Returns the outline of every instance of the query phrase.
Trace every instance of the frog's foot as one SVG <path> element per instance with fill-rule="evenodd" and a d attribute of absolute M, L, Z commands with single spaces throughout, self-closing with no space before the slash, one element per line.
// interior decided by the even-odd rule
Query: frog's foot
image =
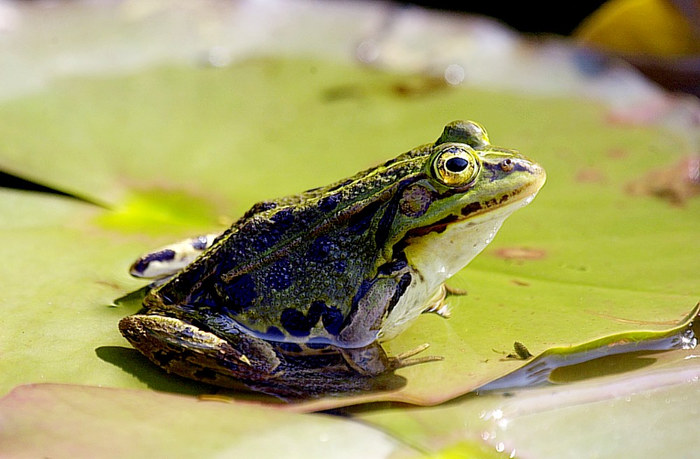
<path fill-rule="evenodd" d="M 441 286 L 433 296 L 428 302 L 426 307 L 423 311 L 423 313 L 434 313 L 440 316 L 445 318 L 449 318 L 451 314 L 449 306 L 446 302 L 446 298 L 448 293 L 448 288 L 444 283 Z"/>
<path fill-rule="evenodd" d="M 442 356 L 425 356 L 417 358 L 411 358 L 427 349 L 430 346 L 427 342 L 422 345 L 388 359 L 393 363 L 394 369 L 435 361 L 440 361 L 444 359 Z"/>
<path fill-rule="evenodd" d="M 342 354 L 349 366 L 355 370 L 359 374 L 367 376 L 374 376 L 397 369 L 422 363 L 442 360 L 443 358 L 439 356 L 428 356 L 417 358 L 410 358 L 428 348 L 429 344 L 424 344 L 412 350 L 405 352 L 393 357 L 388 357 L 379 343 L 376 342 L 365 347 L 353 349 L 345 349 L 341 350 Z"/>
<path fill-rule="evenodd" d="M 182 241 L 162 247 L 139 258 L 130 266 L 130 274 L 135 277 L 159 280 L 166 279 L 174 275 L 195 260 L 198 256 L 212 245 L 218 234 L 209 234 Z"/>

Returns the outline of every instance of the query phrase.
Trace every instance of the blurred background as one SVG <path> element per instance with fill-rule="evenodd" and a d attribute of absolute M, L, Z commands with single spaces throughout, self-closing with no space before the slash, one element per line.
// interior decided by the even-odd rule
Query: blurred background
<path fill-rule="evenodd" d="M 405 5 L 418 5 L 425 8 L 449 10 L 482 15 L 496 18 L 513 28 L 526 33 L 552 33 L 564 35 L 571 34 L 581 21 L 592 13 L 602 5 L 605 1 L 589 1 L 563 2 L 555 4 L 533 3 L 518 3 L 497 0 L 486 2 L 425 1 L 398 2 Z"/>
<path fill-rule="evenodd" d="M 606 2 L 599 1 L 560 2 L 555 4 L 531 2 L 516 3 L 505 1 L 474 2 L 434 1 L 398 2 L 407 5 L 418 5 L 425 8 L 449 10 L 492 17 L 523 33 L 539 35 L 555 34 L 569 36 L 594 49 L 623 58 L 636 67 L 649 78 L 670 90 L 700 95 L 700 0 L 611 0 Z"/>

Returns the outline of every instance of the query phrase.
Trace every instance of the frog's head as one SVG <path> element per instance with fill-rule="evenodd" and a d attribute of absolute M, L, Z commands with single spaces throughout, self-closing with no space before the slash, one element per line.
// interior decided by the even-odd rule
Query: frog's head
<path fill-rule="evenodd" d="M 434 199 L 425 217 L 429 220 L 441 221 L 446 218 L 459 222 L 495 219 L 507 214 L 531 201 L 544 183 L 546 176 L 544 169 L 536 163 L 515 151 L 490 145 L 487 133 L 479 124 L 468 121 L 457 121 L 447 125 L 439 139 L 435 143 L 423 168 L 428 180 L 437 192 L 437 199 Z"/>
<path fill-rule="evenodd" d="M 466 265 L 489 244 L 505 219 L 514 211 L 530 202 L 545 182 L 545 173 L 542 167 L 516 152 L 490 145 L 486 131 L 479 124 L 468 121 L 457 121 L 447 125 L 437 142 L 409 153 L 415 172 L 404 183 L 392 229 L 394 243 L 402 247 L 409 263 L 421 274 L 419 280 L 414 280 L 399 303 L 391 312 L 382 325 L 381 335 L 385 340 L 395 336 L 422 311 L 426 303 L 443 283 Z"/>
<path fill-rule="evenodd" d="M 437 239 L 453 227 L 465 228 L 479 226 L 488 222 L 499 222 L 493 230 L 494 235 L 501 222 L 516 209 L 525 205 L 532 200 L 545 181 L 545 172 L 540 166 L 515 151 L 490 145 L 486 131 L 476 123 L 468 121 L 457 121 L 447 125 L 439 139 L 433 144 L 422 148 L 413 158 L 417 172 L 412 181 L 401 190 L 397 218 L 394 222 L 396 233 L 412 244 L 427 236 Z M 466 241 L 481 247 L 479 251 L 494 237 L 490 232 L 477 241 Z M 455 247 L 449 250 L 469 250 L 464 247 Z"/>
<path fill-rule="evenodd" d="M 434 143 L 408 153 L 414 172 L 407 177 L 399 191 L 398 204 L 391 231 L 392 251 L 401 246 L 412 266 L 420 272 L 425 280 L 420 288 L 413 289 L 417 298 L 424 297 L 429 298 L 439 286 L 468 263 L 490 243 L 506 217 L 532 200 L 545 182 L 545 169 L 514 151 L 492 146 L 483 127 L 471 121 L 456 121 L 447 125 L 439 139 Z"/>

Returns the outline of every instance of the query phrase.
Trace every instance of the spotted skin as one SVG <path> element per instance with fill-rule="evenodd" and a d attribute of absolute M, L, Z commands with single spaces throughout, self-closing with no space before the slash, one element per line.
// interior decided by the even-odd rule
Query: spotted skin
<path fill-rule="evenodd" d="M 370 188 L 362 179 L 369 171 L 360 174 L 353 180 L 306 192 L 303 199 L 290 197 L 264 204 L 265 211 L 240 220 L 210 256 L 199 259 L 179 276 L 148 297 L 147 304 L 157 307 L 161 297 L 168 297 L 184 317 L 197 315 L 204 307 L 217 313 L 216 323 L 210 323 L 209 316 L 197 319 L 224 333 L 243 327 L 257 336 L 264 338 L 269 327 L 277 327 L 288 341 L 304 343 L 309 336 L 329 343 L 343 345 L 367 344 L 375 338 L 379 324 L 351 343 L 338 343 L 337 332 L 357 308 L 355 284 L 360 277 L 369 282 L 378 277 L 391 277 L 394 273 L 379 273 L 377 268 L 402 255 L 384 252 L 388 239 L 398 237 L 392 232 L 396 217 L 408 218 L 398 211 L 403 189 L 424 178 L 421 172 L 408 179 L 400 180 L 430 153 L 426 150 L 410 151 L 403 162 L 396 162 L 380 188 Z M 299 322 L 298 317 L 314 317 L 313 304 L 331 305 L 336 312 L 330 332 L 323 324 L 305 322 L 304 333 L 295 327 Z M 187 272 L 192 270 L 211 274 L 197 277 L 193 284 Z M 333 206 L 329 205 L 328 189 L 337 191 L 329 196 L 341 196 Z M 225 308 L 207 306 L 212 302 Z M 224 314 L 228 320 L 223 320 L 217 314 Z"/>

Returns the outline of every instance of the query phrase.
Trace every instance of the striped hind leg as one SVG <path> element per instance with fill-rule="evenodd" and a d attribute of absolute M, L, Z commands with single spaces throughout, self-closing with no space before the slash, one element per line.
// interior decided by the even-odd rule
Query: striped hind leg
<path fill-rule="evenodd" d="M 207 234 L 168 245 L 146 254 L 137 259 L 130 267 L 130 274 L 135 277 L 156 280 L 158 281 L 166 279 L 176 274 L 193 261 L 202 253 L 211 246 L 219 234 Z"/>

